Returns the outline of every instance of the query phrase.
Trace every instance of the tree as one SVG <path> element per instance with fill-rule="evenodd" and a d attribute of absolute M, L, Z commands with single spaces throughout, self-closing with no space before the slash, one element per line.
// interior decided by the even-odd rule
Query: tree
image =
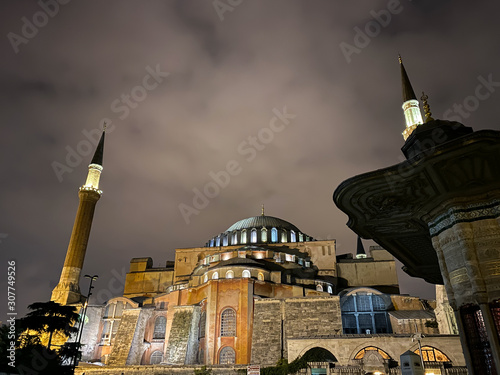
<path fill-rule="evenodd" d="M 47 348 L 51 350 L 51 345 L 53 334 L 56 333 L 66 336 L 70 336 L 72 333 L 76 333 L 78 330 L 75 325 L 79 318 L 79 314 L 76 313 L 76 308 L 72 306 L 64 306 L 52 301 L 47 302 L 37 302 L 28 306 L 28 309 L 32 310 L 25 317 L 20 320 L 20 324 L 24 331 L 23 336 L 28 336 L 28 340 L 32 332 L 35 332 L 39 335 L 48 334 L 49 336 Z"/>
<path fill-rule="evenodd" d="M 79 330 L 74 326 L 79 317 L 74 306 L 64 306 L 52 301 L 47 302 L 37 302 L 27 306 L 31 311 L 23 318 L 18 321 L 18 325 L 22 332 L 18 337 L 16 352 L 16 368 L 20 374 L 59 375 L 73 373 L 73 367 L 64 363 L 70 358 L 75 358 L 79 347 L 76 343 L 67 343 L 56 350 L 52 349 L 52 339 L 54 334 L 60 334 L 67 337 Z M 48 335 L 48 342 L 46 346 L 41 343 L 45 340 L 42 339 Z"/>

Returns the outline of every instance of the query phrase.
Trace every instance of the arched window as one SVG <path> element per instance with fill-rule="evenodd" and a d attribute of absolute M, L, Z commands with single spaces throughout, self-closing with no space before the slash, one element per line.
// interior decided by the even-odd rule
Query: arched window
<path fill-rule="evenodd" d="M 214 247 L 214 240 L 213 237 L 210 241 L 210 247 Z"/>
<path fill-rule="evenodd" d="M 236 313 L 234 309 L 230 308 L 227 308 L 221 312 L 221 323 L 220 336 L 227 337 L 235 337 L 236 335 Z"/>
<path fill-rule="evenodd" d="M 423 346 L 422 349 L 422 356 L 424 361 L 439 362 L 450 362 L 450 360 L 444 353 L 437 349 L 433 347 L 427 346 Z M 413 352 L 420 355 L 419 349 L 417 349 Z"/>
<path fill-rule="evenodd" d="M 232 237 L 232 245 L 238 244 L 237 233 L 238 232 L 233 232 Z"/>
<path fill-rule="evenodd" d="M 208 280 L 208 274 L 205 274 L 203 280 L 203 281 L 205 284 Z"/>
<path fill-rule="evenodd" d="M 264 274 L 261 272 L 259 272 L 258 275 L 258 280 L 263 281 L 264 281 Z"/>
<path fill-rule="evenodd" d="M 166 318 L 163 316 L 158 316 L 155 321 L 153 339 L 163 339 L 165 338 L 166 324 Z"/>
<path fill-rule="evenodd" d="M 343 330 L 345 334 L 363 334 L 386 333 L 391 333 L 391 326 L 387 314 L 388 307 L 382 297 L 371 293 L 359 292 L 350 295 L 341 299 L 341 310 Z"/>
<path fill-rule="evenodd" d="M 156 364 L 160 364 L 163 358 L 163 355 L 161 351 L 157 350 L 158 351 L 153 352 L 150 358 L 150 364 L 154 365 Z"/>
<path fill-rule="evenodd" d="M 228 235 L 226 234 L 224 235 L 223 236 L 223 246 L 228 246 Z"/>
<path fill-rule="evenodd" d="M 319 291 L 323 291 L 323 286 L 319 284 L 317 285 L 316 286 L 316 290 Z"/>
<path fill-rule="evenodd" d="M 252 229 L 251 232 L 251 243 L 256 243 L 257 241 L 257 231 L 256 229 Z"/>
<path fill-rule="evenodd" d="M 261 241 L 263 242 L 267 242 L 267 230 L 266 228 L 262 228 L 261 233 Z"/>
<path fill-rule="evenodd" d="M 327 292 L 330 294 L 332 294 L 333 290 L 332 292 L 332 287 L 329 285 L 327 288 Z"/>
<path fill-rule="evenodd" d="M 219 364 L 235 364 L 235 353 L 234 349 L 228 346 L 222 348 L 219 355 Z"/>
<path fill-rule="evenodd" d="M 206 325 L 206 313 L 205 311 L 201 313 L 199 324 L 199 338 L 203 338 L 205 337 Z"/>
<path fill-rule="evenodd" d="M 299 242 L 303 242 L 303 235 L 300 231 L 299 234 Z"/>
<path fill-rule="evenodd" d="M 247 242 L 247 233 L 246 229 L 243 229 L 241 233 L 241 242 L 242 244 L 246 244 Z"/>
<path fill-rule="evenodd" d="M 225 277 L 226 279 L 230 279 L 234 278 L 234 272 L 232 270 L 228 270 L 226 273 Z"/>
<path fill-rule="evenodd" d="M 283 243 L 287 242 L 287 234 L 286 230 L 282 230 L 281 235 L 281 242 Z"/>
<path fill-rule="evenodd" d="M 291 230 L 290 235 L 290 241 L 292 242 L 296 242 L 296 235 L 295 231 Z"/>
<path fill-rule="evenodd" d="M 391 357 L 384 351 L 376 347 L 370 346 L 371 347 L 366 347 L 362 349 L 355 355 L 354 359 L 362 359 L 366 356 L 365 355 L 370 353 L 371 352 L 375 352 L 379 354 L 383 359 L 391 359 Z"/>
<path fill-rule="evenodd" d="M 214 279 L 214 280 L 219 278 L 218 272 L 217 271 L 212 274 L 212 279 Z"/>
<path fill-rule="evenodd" d="M 271 231 L 271 242 L 278 242 L 278 232 L 276 228 L 272 228 Z"/>
<path fill-rule="evenodd" d="M 220 236 L 218 236 L 216 237 L 215 246 L 219 247 L 217 246 L 220 246 Z"/>
<path fill-rule="evenodd" d="M 249 270 L 244 270 L 242 273 L 242 277 L 245 278 L 250 278 L 251 276 L 251 274 Z"/>

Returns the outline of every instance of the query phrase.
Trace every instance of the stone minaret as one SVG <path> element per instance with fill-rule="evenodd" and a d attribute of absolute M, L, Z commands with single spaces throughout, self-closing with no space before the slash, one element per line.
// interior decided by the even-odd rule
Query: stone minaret
<path fill-rule="evenodd" d="M 79 198 L 80 200 L 67 252 L 64 264 L 58 285 L 54 289 L 52 293 L 51 300 L 64 305 L 77 303 L 81 302 L 82 298 L 79 285 L 80 274 L 83 266 L 86 250 L 91 228 L 96 203 L 100 199 L 102 192 L 99 188 L 99 181 L 102 170 L 105 132 L 103 131 L 102 135 L 90 165 L 86 183 L 79 190 Z"/>
<path fill-rule="evenodd" d="M 401 69 L 402 89 L 403 99 L 403 103 L 402 107 L 404 112 L 405 117 L 406 127 L 403 133 L 402 132 L 405 141 L 417 126 L 423 124 L 423 122 L 418 100 L 417 99 L 405 69 L 400 55 L 399 57 L 399 61 Z"/>

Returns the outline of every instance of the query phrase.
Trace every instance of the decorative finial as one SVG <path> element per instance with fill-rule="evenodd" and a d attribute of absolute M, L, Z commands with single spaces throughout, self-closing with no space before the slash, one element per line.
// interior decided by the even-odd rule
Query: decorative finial
<path fill-rule="evenodd" d="M 402 64 L 402 58 L 400 54 L 398 54 L 398 59 L 400 64 Z"/>
<path fill-rule="evenodd" d="M 265 216 L 264 209 L 264 204 L 262 204 L 262 211 L 261 216 Z"/>
<path fill-rule="evenodd" d="M 103 132 L 105 132 L 107 128 L 107 123 L 105 122 L 104 121 Z"/>
<path fill-rule="evenodd" d="M 423 91 L 422 93 L 421 100 L 423 101 L 423 105 L 425 117 L 426 118 L 425 122 L 428 122 L 434 120 L 431 116 L 432 114 L 430 111 L 430 107 L 427 101 L 428 97 Z"/>

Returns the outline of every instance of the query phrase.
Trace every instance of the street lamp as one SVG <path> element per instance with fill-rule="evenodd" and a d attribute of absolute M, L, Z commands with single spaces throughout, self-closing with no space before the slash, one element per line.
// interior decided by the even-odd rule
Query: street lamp
<path fill-rule="evenodd" d="M 77 336 L 75 352 L 73 359 L 73 374 L 76 367 L 79 355 L 79 351 L 81 338 L 82 336 L 84 323 L 85 321 L 88 304 L 90 297 L 93 293 L 91 292 L 94 287 L 92 285 L 94 281 L 98 279 L 98 275 L 94 275 L 92 276 L 88 275 L 84 275 L 85 278 L 89 278 L 90 280 L 89 288 L 87 297 L 85 297 L 85 301 L 83 311 L 82 317 L 78 331 Z"/>
<path fill-rule="evenodd" d="M 416 323 L 414 323 L 415 325 L 415 333 L 416 334 L 412 335 L 412 340 L 413 342 L 416 341 L 418 342 L 419 351 L 421 362 L 422 369 L 425 371 L 423 355 L 422 350 L 421 341 L 425 336 L 421 333 L 418 330 Z"/>

